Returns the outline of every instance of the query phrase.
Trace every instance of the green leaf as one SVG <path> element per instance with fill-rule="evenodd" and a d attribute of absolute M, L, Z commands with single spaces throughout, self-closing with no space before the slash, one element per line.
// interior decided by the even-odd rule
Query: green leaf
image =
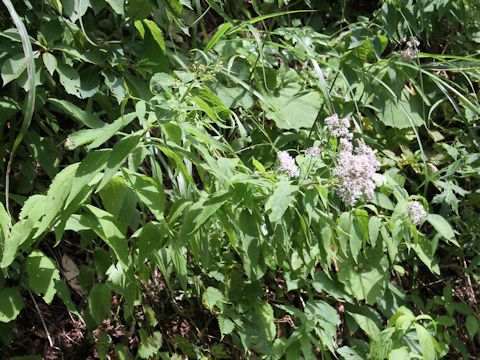
<path fill-rule="evenodd" d="M 22 295 L 17 287 L 13 287 L 0 290 L 0 322 L 9 322 L 15 319 L 23 308 L 24 304 Z"/>
<path fill-rule="evenodd" d="M 106 1 L 116 13 L 123 16 L 125 15 L 124 13 L 125 1 L 123 0 L 106 0 Z"/>
<path fill-rule="evenodd" d="M 146 330 L 140 328 L 139 332 L 141 341 L 140 340 L 140 345 L 138 349 L 138 355 L 143 359 L 152 359 L 158 352 L 161 347 L 163 341 L 162 336 L 160 332 L 156 331 L 150 336 L 148 334 Z"/>
<path fill-rule="evenodd" d="M 81 130 L 73 133 L 68 136 L 67 142 L 69 149 L 73 149 L 86 144 L 90 144 L 86 147 L 89 149 L 93 149 L 98 147 L 107 141 L 119 131 L 124 127 L 130 123 L 136 116 L 136 111 L 122 116 L 110 124 L 106 124 L 101 127 L 91 129 Z"/>
<path fill-rule="evenodd" d="M 109 88 L 114 96 L 117 100 L 118 104 L 121 104 L 127 95 L 127 91 L 124 85 L 124 81 L 122 77 L 118 76 L 114 73 L 110 71 L 104 71 L 103 75 L 105 79 L 105 83 Z"/>
<path fill-rule="evenodd" d="M 15 258 L 16 253 L 20 245 L 26 241 L 32 231 L 33 227 L 33 221 L 28 219 L 24 219 L 16 223 L 12 228 L 9 236 L 4 245 L 2 260 L 0 264 L 0 268 L 4 268 L 8 266 L 12 263 Z"/>
<path fill-rule="evenodd" d="M 441 215 L 435 214 L 429 214 L 426 219 L 435 229 L 441 236 L 450 241 L 455 241 L 455 235 L 453 230 L 451 226 Z"/>
<path fill-rule="evenodd" d="M 165 195 L 162 186 L 156 182 L 153 178 L 124 169 L 123 170 L 124 176 L 128 185 L 136 194 L 141 202 L 146 205 L 158 221 L 162 221 L 164 217 L 163 213 L 165 204 Z"/>
<path fill-rule="evenodd" d="M 376 303 L 383 295 L 387 284 L 388 276 L 388 261 L 384 254 L 381 245 L 374 249 L 368 249 L 365 254 L 360 254 L 356 265 L 351 258 L 345 257 L 340 258 L 338 262 L 339 271 L 338 276 L 339 281 L 343 283 L 348 291 L 358 300 L 366 300 L 367 304 L 371 305 Z"/>
<path fill-rule="evenodd" d="M 79 73 L 72 67 L 60 61 L 57 66 L 57 72 L 59 75 L 59 79 L 65 90 L 69 94 L 74 95 L 80 98 L 83 98 L 81 94 L 81 82 Z"/>
<path fill-rule="evenodd" d="M 51 76 L 53 76 L 54 73 L 57 67 L 57 60 L 55 56 L 50 53 L 46 52 L 45 51 L 42 55 L 43 62 L 44 64 Z"/>
<path fill-rule="evenodd" d="M 413 126 L 417 127 L 423 125 L 424 121 L 421 115 L 423 112 L 422 102 L 419 96 L 413 97 L 408 91 L 404 90 L 401 93 L 400 98 L 393 99 L 391 94 L 379 96 L 379 100 L 373 103 L 380 109 L 379 118 L 385 125 L 400 129 L 409 128 Z"/>
<path fill-rule="evenodd" d="M 135 194 L 128 186 L 124 178 L 120 177 L 115 177 L 99 192 L 102 202 L 105 209 L 116 218 L 117 222 L 121 228 L 122 233 L 125 233 L 128 227 L 135 228 L 135 222 L 137 219 L 137 213 L 136 209 L 137 205 L 137 198 Z"/>
<path fill-rule="evenodd" d="M 69 101 L 50 98 L 47 100 L 60 110 L 73 118 L 78 121 L 82 124 L 90 128 L 97 128 L 102 127 L 107 124 L 101 121 L 98 115 L 91 112 L 85 111 L 81 109 Z"/>
<path fill-rule="evenodd" d="M 92 229 L 114 252 L 122 267 L 125 271 L 128 270 L 128 249 L 127 240 L 121 230 L 116 220 L 113 215 L 105 211 L 90 205 L 86 205 L 86 207 L 95 217 L 91 223 Z"/>
<path fill-rule="evenodd" d="M 292 184 L 288 181 L 280 181 L 276 186 L 272 195 L 268 199 L 265 205 L 265 209 L 269 214 L 269 218 L 271 222 L 279 222 L 291 203 L 294 198 L 295 193 L 298 191 L 298 186 Z"/>
<path fill-rule="evenodd" d="M 27 283 L 31 290 L 38 295 L 42 295 L 44 300 L 48 304 L 50 304 L 56 292 L 56 283 L 60 281 L 60 273 L 53 261 L 39 250 L 34 250 L 27 258 L 25 262 L 25 269 L 28 276 Z"/>
<path fill-rule="evenodd" d="M 100 173 L 105 167 L 111 152 L 111 149 L 106 149 L 102 150 L 98 150 L 90 153 L 77 165 L 77 169 L 74 176 L 72 183 L 71 190 L 66 202 L 68 206 L 84 189 L 87 186 L 95 179 L 96 175 Z"/>
<path fill-rule="evenodd" d="M 114 145 L 112 152 L 108 160 L 106 169 L 102 180 L 98 186 L 96 192 L 100 191 L 113 177 L 123 164 L 126 160 L 129 155 L 138 145 L 143 135 L 144 131 L 140 131 L 133 134 L 126 136 Z"/>
<path fill-rule="evenodd" d="M 162 31 L 154 21 L 146 19 L 144 19 L 143 22 L 147 27 L 150 31 L 153 37 L 153 38 L 158 45 L 162 51 L 166 51 L 166 47 Z"/>
<path fill-rule="evenodd" d="M 388 360 L 407 360 L 411 359 L 409 352 L 407 347 L 400 347 L 402 348 L 395 349 L 391 351 L 388 357 Z"/>
<path fill-rule="evenodd" d="M 27 66 L 27 61 L 24 54 L 18 54 L 4 61 L 1 70 L 1 75 L 3 82 L 3 86 L 4 86 L 11 81 L 16 79 L 20 77 L 25 70 Z"/>
<path fill-rule="evenodd" d="M 468 332 L 471 338 L 473 339 L 478 332 L 479 330 L 479 321 L 475 315 L 468 315 L 466 321 L 466 325 L 465 323 Z"/>
<path fill-rule="evenodd" d="M 166 226 L 162 223 L 154 222 L 148 222 L 142 227 L 138 236 L 137 242 L 137 246 L 139 251 L 139 264 L 143 263 L 145 259 L 152 255 L 162 247 L 165 245 L 165 235 L 167 234 L 167 230 Z"/>
<path fill-rule="evenodd" d="M 213 311 L 215 306 L 222 308 L 222 303 L 225 301 L 224 296 L 222 292 L 216 288 L 212 287 L 208 287 L 204 293 L 202 298 L 203 300 L 203 304 L 211 311 Z"/>
<path fill-rule="evenodd" d="M 302 89 L 301 80 L 295 70 L 290 69 L 286 74 L 281 88 L 273 93 L 264 93 L 263 95 L 269 104 L 261 103 L 267 117 L 275 122 L 278 127 L 284 129 L 291 129 L 310 128 L 312 127 L 319 112 L 321 104 L 321 95 L 316 91 Z"/>
<path fill-rule="evenodd" d="M 219 327 L 222 337 L 229 334 L 234 330 L 235 326 L 235 324 L 230 319 L 220 315 L 220 316 L 217 317 L 217 322 L 218 320 Z"/>
<path fill-rule="evenodd" d="M 192 205 L 188 210 L 183 222 L 178 238 L 178 245 L 186 243 L 189 237 L 193 235 L 224 203 L 228 200 L 230 196 L 229 192 L 220 192 L 207 198 L 204 198 Z"/>
<path fill-rule="evenodd" d="M 381 220 L 377 217 L 376 216 L 372 216 L 369 220 L 368 224 L 369 238 L 370 242 L 373 247 L 375 248 L 378 237 L 381 224 Z"/>
<path fill-rule="evenodd" d="M 92 288 L 89 295 L 88 300 L 88 307 L 90 314 L 97 325 L 101 325 L 106 316 L 110 314 L 111 296 L 111 292 L 109 288 L 105 285 L 101 283 L 95 283 Z"/>
<path fill-rule="evenodd" d="M 418 324 L 415 324 L 416 331 L 422 351 L 423 358 L 426 360 L 436 360 L 437 358 L 435 348 L 435 343 L 433 338 L 427 330 L 422 326 Z"/>

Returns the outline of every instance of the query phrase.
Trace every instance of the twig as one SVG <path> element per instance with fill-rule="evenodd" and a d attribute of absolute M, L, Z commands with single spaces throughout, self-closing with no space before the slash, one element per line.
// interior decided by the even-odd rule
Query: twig
<path fill-rule="evenodd" d="M 36 309 L 40 317 L 40 319 L 41 321 L 47 336 L 50 346 L 51 347 L 55 346 L 51 337 L 47 327 L 40 310 L 33 295 L 30 290 L 28 291 L 32 299 Z"/>

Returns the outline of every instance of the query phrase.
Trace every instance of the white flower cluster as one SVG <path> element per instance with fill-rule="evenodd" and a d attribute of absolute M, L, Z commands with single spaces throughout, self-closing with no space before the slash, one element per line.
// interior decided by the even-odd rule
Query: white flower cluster
<path fill-rule="evenodd" d="M 428 214 L 425 210 L 422 204 L 418 201 L 413 201 L 408 203 L 408 214 L 411 221 L 414 225 L 420 225 L 426 218 Z"/>
<path fill-rule="evenodd" d="M 352 139 L 353 135 L 350 131 L 350 117 L 340 118 L 336 113 L 324 119 L 324 121 L 328 128 L 330 135 L 334 137 L 341 138 Z"/>
<path fill-rule="evenodd" d="M 300 175 L 300 171 L 298 167 L 295 162 L 295 159 L 289 155 L 287 151 L 282 151 L 277 154 L 277 156 L 279 163 L 279 169 L 280 171 L 284 171 L 291 177 L 297 177 Z"/>
<path fill-rule="evenodd" d="M 419 50 L 420 43 L 418 39 L 414 36 L 413 36 L 406 42 L 407 48 L 401 52 L 403 57 L 408 60 L 412 61 L 417 57 Z"/>
<path fill-rule="evenodd" d="M 321 148 L 319 147 L 310 147 L 306 149 L 305 152 L 306 155 L 309 156 L 314 159 L 318 157 L 319 156 L 321 152 Z"/>
<path fill-rule="evenodd" d="M 369 201 L 373 198 L 375 184 L 373 180 L 373 175 L 379 170 L 380 165 L 372 149 L 368 146 L 364 144 L 360 144 L 353 153 L 353 146 L 351 142 L 345 139 L 341 139 L 340 144 L 340 151 L 337 157 L 337 165 L 333 170 L 333 174 L 337 184 L 337 194 L 345 204 L 353 206 L 357 203 L 358 199 L 362 197 Z"/>

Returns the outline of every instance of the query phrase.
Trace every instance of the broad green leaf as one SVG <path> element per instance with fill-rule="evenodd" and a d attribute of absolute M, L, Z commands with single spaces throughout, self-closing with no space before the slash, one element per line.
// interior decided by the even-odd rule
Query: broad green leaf
<path fill-rule="evenodd" d="M 391 94 L 386 93 L 385 95 L 380 96 L 378 100 L 375 104 L 380 109 L 379 118 L 385 125 L 400 129 L 422 126 L 424 121 L 421 115 L 423 110 L 420 98 L 411 96 L 408 91 L 403 90 L 400 98 L 393 99 Z"/>
<path fill-rule="evenodd" d="M 143 135 L 144 131 L 140 131 L 133 134 L 127 136 L 123 138 L 118 142 L 114 146 L 112 150 L 111 154 L 108 160 L 104 176 L 101 181 L 97 188 L 96 192 L 100 191 L 113 177 L 120 168 L 127 158 L 132 151 L 136 148 L 140 141 Z"/>
<path fill-rule="evenodd" d="M 370 217 L 368 224 L 369 238 L 369 239 L 372 246 L 375 248 L 378 237 L 381 224 L 381 220 L 377 217 L 375 216 Z"/>
<path fill-rule="evenodd" d="M 57 66 L 57 72 L 59 75 L 59 79 L 65 90 L 69 94 L 74 95 L 79 98 L 83 98 L 81 94 L 81 83 L 80 76 L 77 70 L 70 66 L 60 61 Z"/>
<path fill-rule="evenodd" d="M 143 263 L 145 259 L 146 259 L 152 255 L 162 247 L 165 245 L 165 236 L 167 233 L 167 229 L 165 225 L 161 223 L 155 222 L 148 222 L 141 228 L 140 232 L 136 241 L 139 252 L 139 264 Z"/>
<path fill-rule="evenodd" d="M 295 194 L 298 190 L 298 186 L 292 184 L 288 181 L 280 181 L 276 186 L 272 195 L 268 199 L 265 205 L 265 209 L 269 214 L 269 218 L 271 222 L 279 222 L 286 211 L 292 202 Z"/>
<path fill-rule="evenodd" d="M 426 219 L 435 229 L 441 236 L 450 241 L 455 241 L 455 235 L 453 230 L 450 224 L 441 215 L 435 214 L 429 214 Z"/>
<path fill-rule="evenodd" d="M 158 45 L 162 51 L 166 51 L 166 47 L 162 31 L 154 21 L 146 19 L 144 19 L 143 22 L 147 27 L 150 31 L 153 37 L 153 38 Z"/>
<path fill-rule="evenodd" d="M 107 163 L 109 157 L 111 153 L 111 149 L 104 149 L 91 152 L 80 162 L 82 163 L 77 163 L 77 169 L 73 178 L 72 183 L 71 190 L 66 202 L 68 206 L 77 196 L 87 186 L 95 179 L 96 175 L 100 173 L 105 167 Z"/>
<path fill-rule="evenodd" d="M 281 88 L 275 92 L 263 94 L 269 105 L 261 103 L 262 107 L 265 111 L 267 117 L 275 122 L 278 127 L 284 129 L 291 129 L 310 128 L 312 127 L 319 112 L 321 104 L 321 95 L 316 91 L 302 89 L 301 81 L 295 70 L 290 69 L 285 76 Z"/>
<path fill-rule="evenodd" d="M 60 273 L 53 261 L 39 250 L 34 250 L 27 258 L 25 262 L 25 269 L 28 276 L 27 283 L 31 290 L 38 295 L 42 295 L 44 300 L 48 304 L 50 304 L 57 290 L 56 291 L 57 282 L 60 282 Z"/>
<path fill-rule="evenodd" d="M 136 210 L 137 204 L 137 198 L 135 194 L 128 186 L 124 178 L 120 177 L 114 177 L 99 193 L 105 210 L 107 211 L 115 217 L 123 233 L 125 233 L 128 227 L 134 228 L 134 224 L 138 215 Z"/>
<path fill-rule="evenodd" d="M 98 128 L 102 127 L 107 124 L 101 121 L 98 115 L 94 113 L 82 110 L 78 107 L 72 103 L 66 100 L 62 100 L 51 98 L 49 98 L 48 101 L 53 104 L 59 109 L 63 112 L 71 116 L 82 124 L 90 128 Z"/>
<path fill-rule="evenodd" d="M 162 186 L 156 182 L 153 178 L 124 169 L 122 170 L 128 186 L 135 192 L 141 202 L 146 205 L 158 221 L 162 221 L 164 218 L 163 212 L 165 204 L 165 195 Z"/>
<path fill-rule="evenodd" d="M 51 76 L 53 76 L 57 66 L 57 60 L 55 56 L 50 53 L 46 52 L 45 51 L 42 55 L 42 59 L 44 64 Z"/>
<path fill-rule="evenodd" d="M 65 203 L 70 193 L 72 180 L 77 170 L 77 164 L 73 164 L 68 166 L 55 176 L 48 191 L 45 199 L 42 203 L 38 203 L 35 207 L 40 206 L 43 210 L 43 215 L 41 219 L 35 217 L 32 219 L 35 223 L 37 230 L 34 236 L 34 239 L 42 235 L 51 225 L 54 220 L 63 209 Z"/>
<path fill-rule="evenodd" d="M 219 210 L 222 205 L 228 200 L 230 196 L 229 192 L 221 192 L 207 198 L 204 198 L 191 206 L 188 210 L 185 216 L 178 238 L 178 245 L 186 243 L 189 237 L 193 235 L 215 212 Z"/>
<path fill-rule="evenodd" d="M 411 359 L 410 354 L 407 347 L 400 347 L 402 348 L 395 349 L 391 351 L 388 357 L 388 360 L 407 360 Z"/>
<path fill-rule="evenodd" d="M 24 306 L 23 298 L 20 292 L 20 290 L 16 287 L 3 288 L 5 289 L 0 290 L 0 322 L 6 323 L 11 321 L 15 319 L 23 308 Z"/>
<path fill-rule="evenodd" d="M 106 0 L 106 1 L 111 7 L 114 11 L 116 14 L 124 16 L 125 14 L 125 0 Z"/>
<path fill-rule="evenodd" d="M 92 288 L 89 295 L 88 300 L 88 307 L 90 314 L 98 326 L 102 323 L 106 316 L 110 314 L 111 298 L 111 292 L 109 288 L 105 285 L 101 283 L 95 283 Z"/>
<path fill-rule="evenodd" d="M 422 355 L 425 360 L 435 360 L 437 359 L 435 347 L 435 341 L 428 331 L 422 326 L 418 324 L 415 324 L 415 328 L 419 341 L 422 352 Z"/>
<path fill-rule="evenodd" d="M 479 330 L 479 322 L 478 318 L 474 315 L 470 315 L 468 316 L 467 317 L 466 322 L 465 324 L 468 332 L 471 338 L 473 339 L 478 332 Z"/>
<path fill-rule="evenodd" d="M 27 66 L 27 61 L 24 54 L 18 54 L 4 61 L 1 70 L 1 75 L 3 82 L 3 86 L 4 86 L 11 81 L 16 79 L 20 77 L 20 76 L 25 70 Z"/>
<path fill-rule="evenodd" d="M 118 104 L 121 104 L 127 95 L 127 91 L 124 85 L 124 81 L 123 78 L 110 71 L 106 71 L 102 73 L 105 79 L 105 83 L 109 88 L 114 96 L 117 100 Z"/>
<path fill-rule="evenodd" d="M 119 131 L 124 127 L 130 123 L 136 116 L 135 112 L 122 116 L 113 122 L 98 128 L 82 130 L 76 132 L 69 135 L 67 139 L 69 149 L 74 149 L 80 146 L 88 144 L 86 149 L 93 149 L 98 147 L 107 141 Z"/>
<path fill-rule="evenodd" d="M 350 292 L 357 300 L 365 300 L 370 305 L 375 304 L 383 294 L 387 285 L 388 275 L 388 261 L 383 252 L 382 247 L 377 246 L 375 249 L 368 249 L 365 254 L 360 254 L 357 265 L 349 257 L 339 259 L 338 264 L 339 269 L 338 276 L 339 281 L 345 285 L 346 290 Z"/>
<path fill-rule="evenodd" d="M 3 247 L 6 240 L 9 236 L 11 225 L 11 218 L 9 214 L 6 211 L 2 203 L 0 203 L 0 246 L 3 251 Z"/>
<path fill-rule="evenodd" d="M 90 205 L 86 205 L 86 208 L 96 217 L 91 222 L 93 231 L 112 249 L 124 270 L 128 270 L 128 249 L 127 240 L 122 232 L 121 233 L 120 227 L 114 217 L 110 213 Z"/>

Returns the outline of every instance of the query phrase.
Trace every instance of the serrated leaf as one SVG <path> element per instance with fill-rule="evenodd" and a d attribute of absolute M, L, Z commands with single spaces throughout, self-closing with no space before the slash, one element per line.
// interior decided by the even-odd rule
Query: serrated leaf
<path fill-rule="evenodd" d="M 16 253 L 20 245 L 26 241 L 31 233 L 34 225 L 33 221 L 28 219 L 24 219 L 14 224 L 11 230 L 10 235 L 6 240 L 4 246 L 2 260 L 0 264 L 0 268 L 4 268 L 8 266 L 12 263 L 15 258 Z"/>
<path fill-rule="evenodd" d="M 217 319 L 222 337 L 229 334 L 233 331 L 235 327 L 234 323 L 230 319 L 220 315 Z"/>
<path fill-rule="evenodd" d="M 208 287 L 204 293 L 202 299 L 203 299 L 203 303 L 210 311 L 214 310 L 214 306 L 221 307 L 222 302 L 225 301 L 224 296 L 222 292 L 216 288 L 212 287 Z"/>
<path fill-rule="evenodd" d="M 156 354 L 157 354 L 162 344 L 163 339 L 160 332 L 156 331 L 150 336 L 148 334 L 146 330 L 140 328 L 139 332 L 141 341 L 140 340 L 140 345 L 138 349 L 138 355 L 143 359 L 150 359 Z"/>

